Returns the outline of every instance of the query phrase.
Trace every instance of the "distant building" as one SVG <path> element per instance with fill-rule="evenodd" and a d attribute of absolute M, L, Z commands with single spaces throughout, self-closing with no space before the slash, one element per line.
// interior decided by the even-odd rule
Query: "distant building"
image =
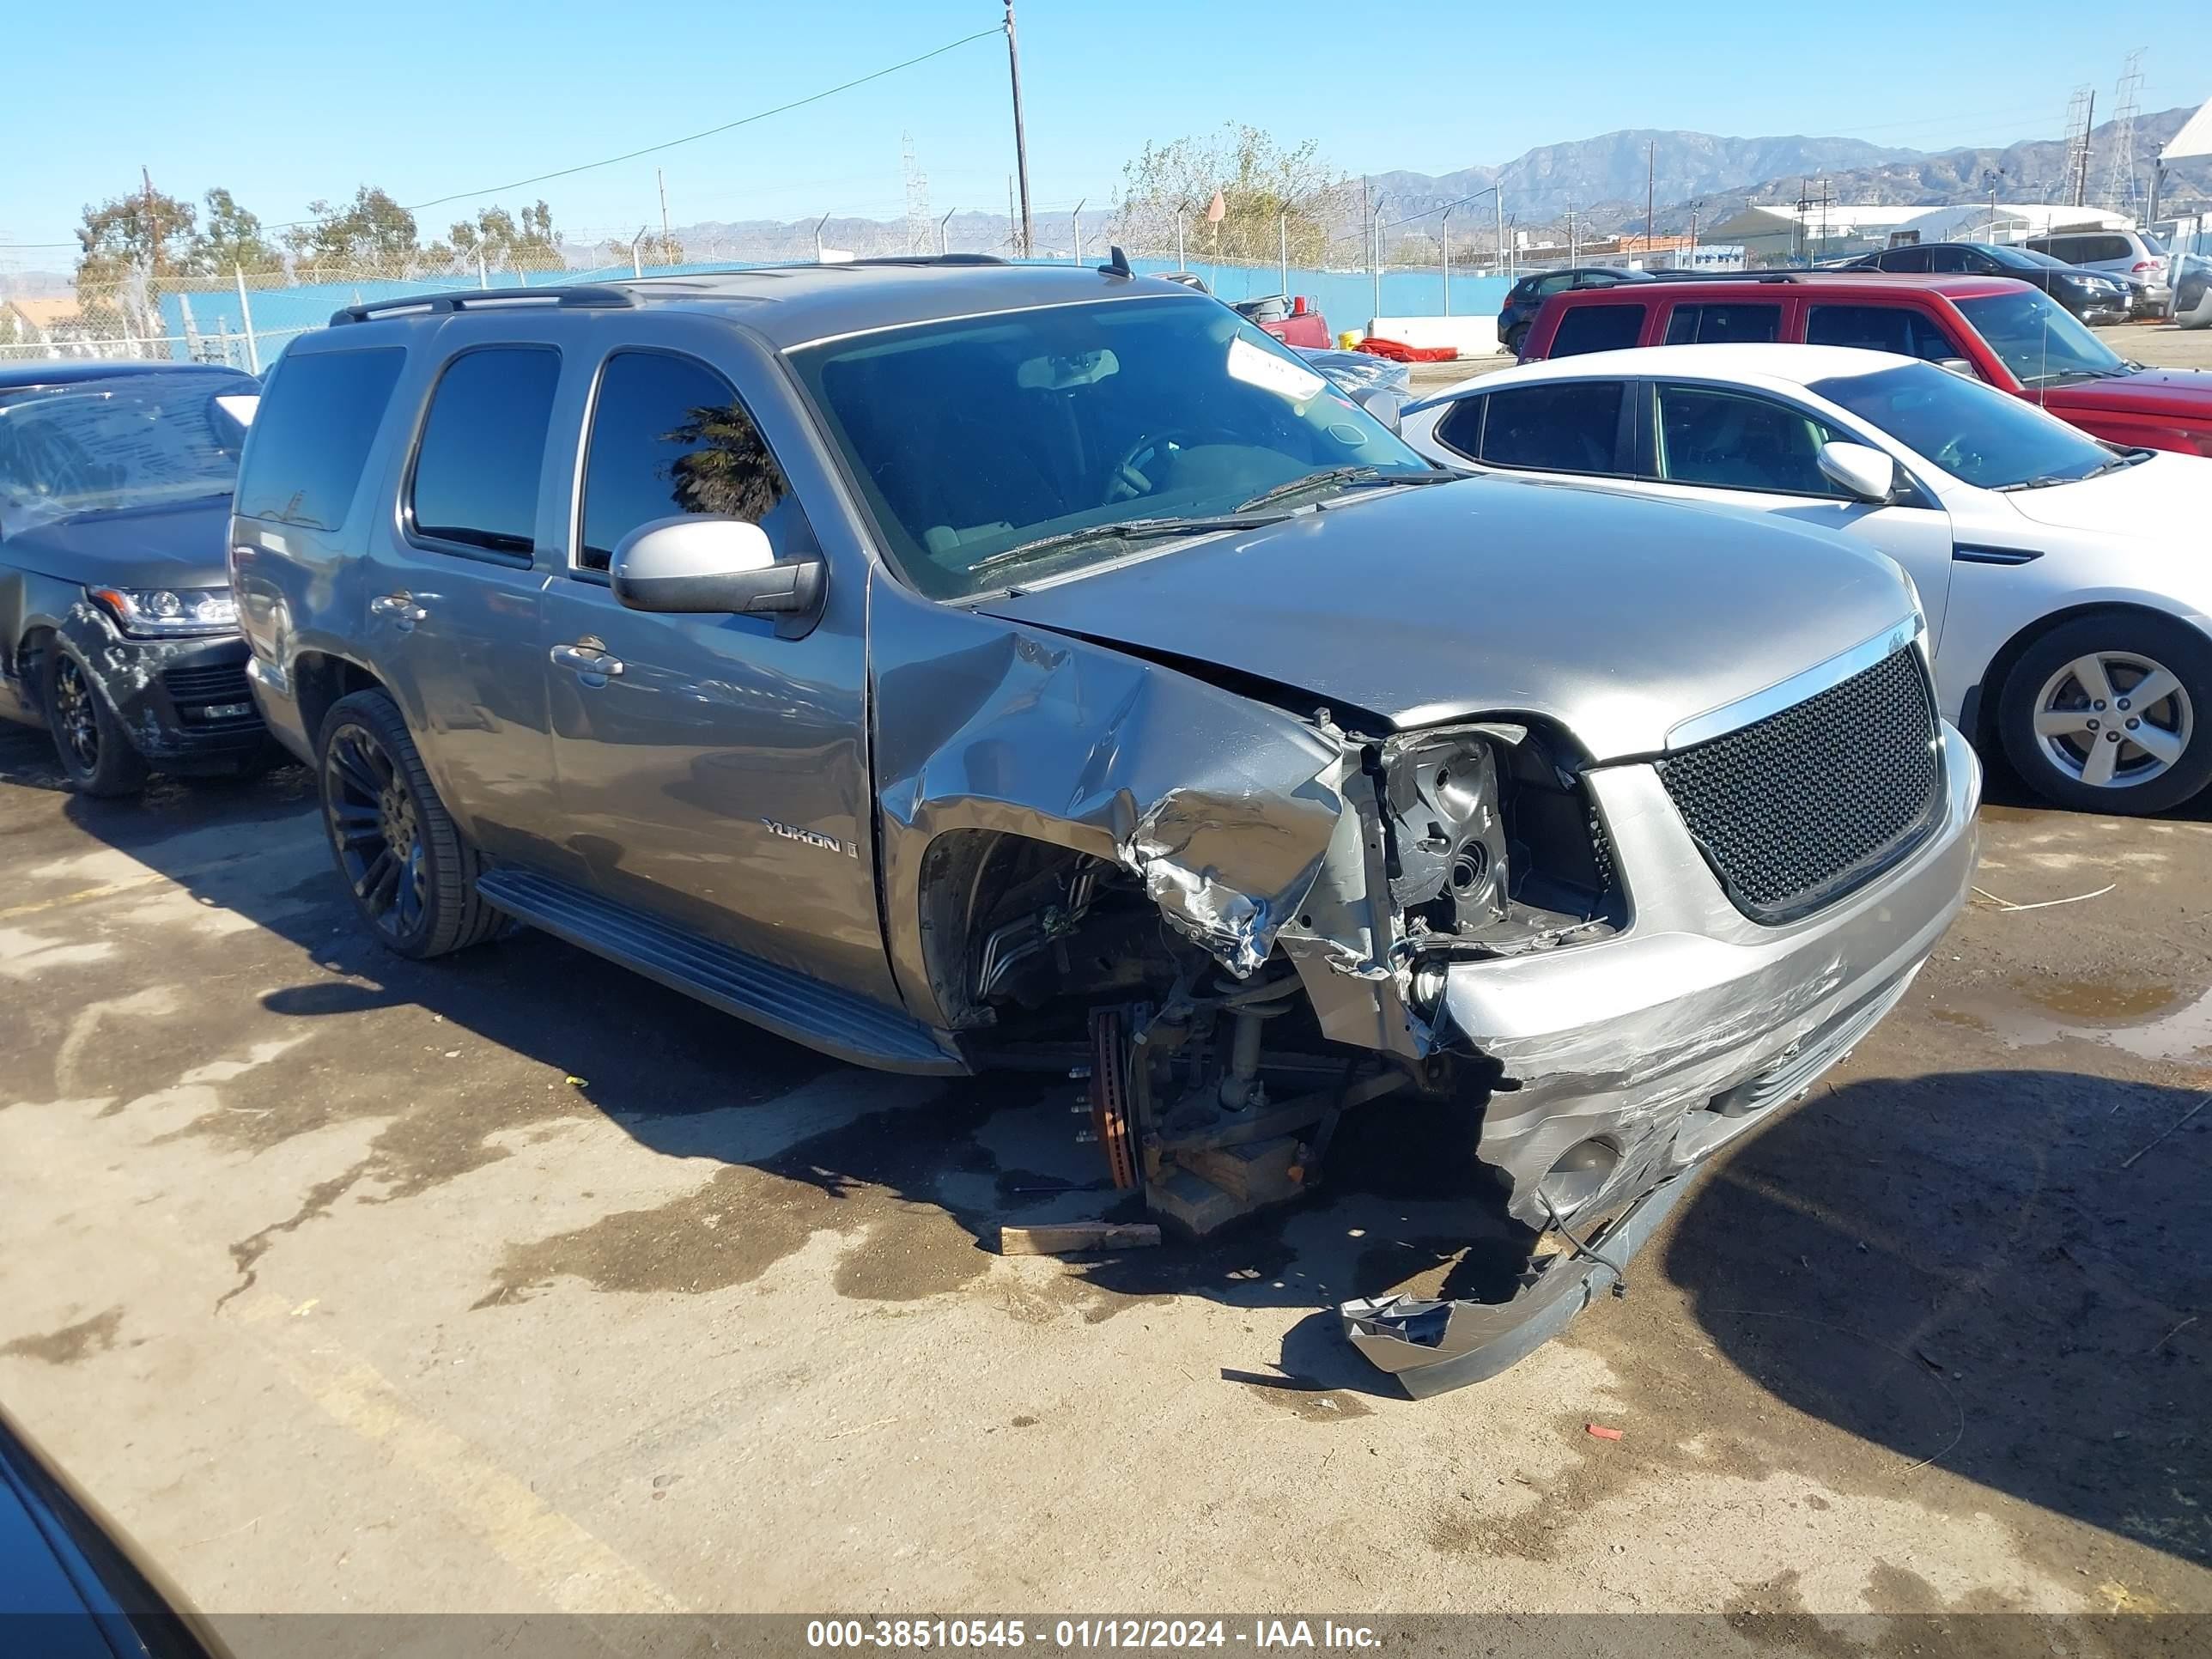
<path fill-rule="evenodd" d="M 1796 204 L 1753 204 L 1711 228 L 1711 240 L 1742 244 L 1749 264 L 1816 263 L 1901 244 L 1957 240 L 2014 243 L 2062 228 L 2118 228 L 2133 222 L 2127 216 L 2090 208 L 2057 204 L 1990 203 L 1984 201 L 1949 205 L 1811 204 L 1801 210 Z"/>

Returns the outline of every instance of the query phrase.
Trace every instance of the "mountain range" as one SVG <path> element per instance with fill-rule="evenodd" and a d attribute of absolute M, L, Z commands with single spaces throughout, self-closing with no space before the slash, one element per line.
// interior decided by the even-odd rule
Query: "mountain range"
<path fill-rule="evenodd" d="M 1399 237 L 1435 233 L 1437 210 L 1498 185 L 1507 215 L 1522 228 L 1557 226 L 1571 209 L 1589 234 L 1644 228 L 1648 158 L 1657 231 L 1687 230 L 1693 215 L 1708 228 L 1748 202 L 1793 202 L 1805 191 L 1839 203 L 1937 205 L 1985 198 L 1993 172 L 2001 199 L 2020 203 L 2067 199 L 2064 138 L 2027 140 L 2002 148 L 1966 147 L 1930 152 L 1878 145 L 1852 137 L 1790 136 L 1736 137 L 1681 130 L 1631 129 L 1534 149 L 1501 166 L 1475 165 L 1434 174 L 1409 170 L 1385 171 L 1351 183 L 1329 228 L 1336 238 L 1358 238 L 1370 203 Z M 816 222 L 748 220 L 695 223 L 675 232 L 688 250 L 734 258 L 811 258 Z M 833 216 L 820 229 L 823 246 L 865 255 L 904 252 L 909 240 L 904 222 Z M 1006 251 L 1008 220 L 997 211 L 956 211 L 945 228 L 945 245 L 952 251 Z M 2149 160 L 2192 112 L 2185 106 L 2137 117 L 2134 137 L 2139 208 L 2148 190 Z M 2161 206 L 2182 212 L 2212 205 L 2212 163 L 2203 160 L 2171 166 L 2161 191 Z M 2087 201 L 2106 204 L 2119 124 L 2109 121 L 2092 131 Z M 1038 216 L 1035 228 L 1040 251 L 1068 252 L 1074 229 L 1065 214 Z M 1091 209 L 1082 215 L 1083 245 L 1103 251 L 1113 220 L 1111 209 Z M 1488 199 L 1467 204 L 1455 223 L 1478 240 L 1492 209 Z"/>

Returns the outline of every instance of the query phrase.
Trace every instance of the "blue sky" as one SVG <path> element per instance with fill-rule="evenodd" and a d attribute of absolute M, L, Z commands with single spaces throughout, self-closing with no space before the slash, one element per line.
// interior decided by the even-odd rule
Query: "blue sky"
<path fill-rule="evenodd" d="M 1284 0 L 1021 0 L 1019 13 L 1034 198 L 1040 213 L 1111 198 L 1124 161 L 1145 143 L 1246 119 L 1290 142 L 1311 137 L 1341 169 L 1444 171 L 1625 126 L 1686 128 L 1732 134 L 1843 134 L 1919 149 L 2057 135 L 2073 86 L 2094 82 L 2105 115 L 2129 40 L 2103 15 L 2087 29 L 2080 6 L 2014 0 L 1995 28 L 1986 9 L 1863 0 L 1848 11 L 1727 2 L 1692 8 L 1585 0 L 1562 14 L 1495 4 Z M 0 109 L 0 245 L 64 241 L 85 205 L 136 187 L 142 161 L 162 190 L 193 197 L 222 184 L 270 222 L 305 216 L 307 203 L 375 183 L 410 206 L 677 137 L 811 93 L 998 23 L 999 0 L 842 0 L 672 8 L 564 0 L 479 8 L 398 0 L 357 7 L 248 0 L 211 7 L 118 0 L 105 7 L 19 7 L 7 26 L 10 58 L 37 72 L 12 76 Z M 995 35 L 837 98 L 665 154 L 421 211 L 425 240 L 477 206 L 548 198 L 563 230 L 630 233 L 657 213 L 653 168 L 665 167 L 673 221 L 904 212 L 900 137 L 910 131 L 936 208 L 1003 208 L 1012 160 L 1005 50 Z M 2146 110 L 2212 95 L 2212 49 L 2168 27 L 2145 35 Z M 67 264 L 20 246 L 0 252 L 11 264 Z"/>

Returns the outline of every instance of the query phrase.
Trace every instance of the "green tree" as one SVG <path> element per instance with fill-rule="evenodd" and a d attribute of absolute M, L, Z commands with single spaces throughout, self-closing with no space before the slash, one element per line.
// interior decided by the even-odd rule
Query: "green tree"
<path fill-rule="evenodd" d="M 80 308 L 88 322 L 144 340 L 161 334 L 156 295 L 166 283 L 191 270 L 196 249 L 195 210 L 190 203 L 148 188 L 84 210 L 83 222 L 76 233 L 81 249 L 74 279 Z"/>
<path fill-rule="evenodd" d="M 206 275 L 224 276 L 239 270 L 250 274 L 270 272 L 283 269 L 282 254 L 265 239 L 258 216 L 240 205 L 228 190 L 218 187 L 209 190 L 204 198 L 207 212 L 206 228 L 193 240 L 191 265 Z"/>
<path fill-rule="evenodd" d="M 287 230 L 283 240 L 293 255 L 296 274 L 308 281 L 363 274 L 403 276 L 416 275 L 423 260 L 415 217 L 382 189 L 361 185 L 351 203 L 339 206 L 319 199 L 310 204 L 311 222 Z"/>
<path fill-rule="evenodd" d="M 1187 257 L 1232 263 L 1273 264 L 1280 248 L 1279 231 L 1286 225 L 1291 259 L 1317 264 L 1326 252 L 1328 221 L 1343 200 L 1348 181 L 1321 159 L 1312 140 L 1288 149 L 1261 129 L 1232 122 L 1209 134 L 1152 145 L 1126 164 L 1113 234 L 1125 246 L 1157 254 L 1174 251 L 1178 216 L 1185 227 Z M 1218 191 L 1224 213 L 1219 223 L 1208 223 L 1204 216 Z"/>
<path fill-rule="evenodd" d="M 677 238 L 647 234 L 641 237 L 635 246 L 640 264 L 647 268 L 679 264 L 684 262 L 686 256 L 683 244 Z M 611 265 L 628 264 L 632 258 L 632 244 L 619 240 L 611 239 L 599 245 L 598 251 L 602 263 Z"/>
<path fill-rule="evenodd" d="M 473 269 L 480 260 L 489 270 L 520 271 L 562 269 L 566 263 L 548 204 L 542 200 L 523 210 L 519 221 L 501 206 L 481 210 L 473 222 L 462 221 L 450 226 L 447 240 L 433 245 L 427 252 L 432 264 L 458 269 Z"/>

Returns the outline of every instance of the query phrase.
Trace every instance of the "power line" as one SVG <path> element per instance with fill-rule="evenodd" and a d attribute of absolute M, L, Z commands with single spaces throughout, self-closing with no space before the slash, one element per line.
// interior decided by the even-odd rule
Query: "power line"
<path fill-rule="evenodd" d="M 457 192 L 407 205 L 404 210 L 412 213 L 453 203 L 497 194 L 633 160 L 711 137 L 805 106 L 918 65 L 978 40 L 1000 36 L 1002 29 L 996 26 L 961 38 L 901 62 L 807 95 L 690 135 L 635 149 L 622 154 L 482 189 Z M 67 241 L 46 243 L 0 243 L 0 247 L 23 249 L 70 248 L 80 246 L 76 238 Z M 273 231 L 302 228 L 319 222 L 310 219 L 266 224 L 262 228 Z"/>

